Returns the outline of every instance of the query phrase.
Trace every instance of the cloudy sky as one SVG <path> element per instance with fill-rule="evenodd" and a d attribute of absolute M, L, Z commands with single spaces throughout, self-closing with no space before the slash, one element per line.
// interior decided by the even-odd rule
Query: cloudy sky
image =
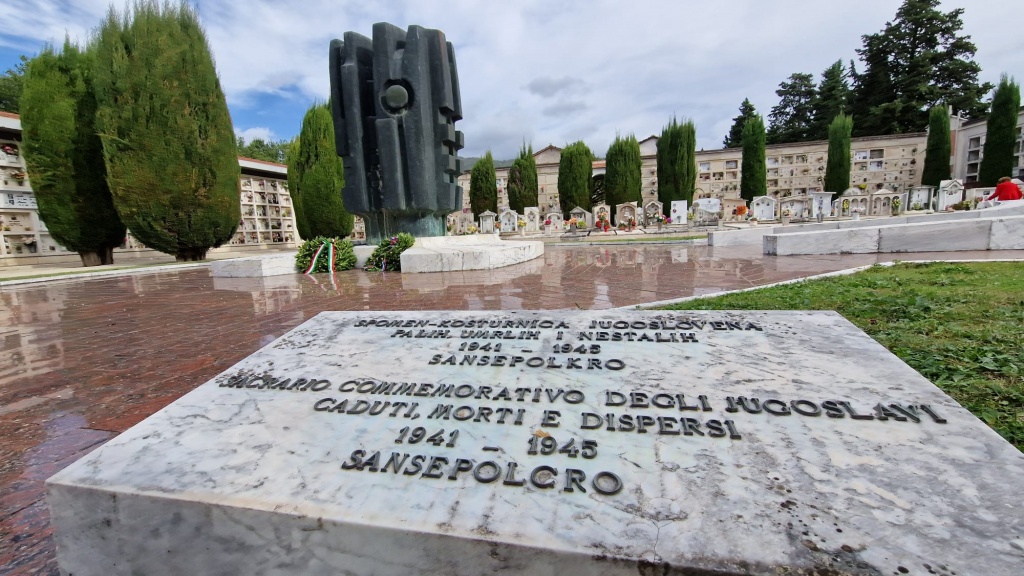
<path fill-rule="evenodd" d="M 903 0 L 861 0 L 853 2 L 790 0 L 487 0 L 198 0 L 196 4 L 208 34 L 237 133 L 247 137 L 290 138 L 298 132 L 303 113 L 314 100 L 328 97 L 328 41 L 352 30 L 369 36 L 374 22 L 386 21 L 402 27 L 414 24 L 441 29 L 455 46 L 465 118 L 456 126 L 466 134 L 465 156 L 475 156 L 490 148 L 498 159 L 513 157 L 524 139 L 538 149 L 582 139 L 602 156 L 615 135 L 633 133 L 640 139 L 659 132 L 672 116 L 696 121 L 699 149 L 719 148 L 741 101 L 747 96 L 765 116 L 777 100 L 774 90 L 793 72 L 819 73 L 837 59 L 853 59 L 861 35 L 879 31 L 892 19 Z M 0 72 L 15 65 L 20 54 L 34 55 L 45 42 L 62 42 L 65 34 L 84 39 L 105 14 L 110 0 L 3 0 L 0 4 Z M 1008 16 L 1006 0 L 944 0 L 943 11 L 965 6 L 964 29 L 978 46 L 976 58 L 983 68 L 982 80 L 997 81 L 1003 71 L 1024 81 L 1024 35 Z"/>

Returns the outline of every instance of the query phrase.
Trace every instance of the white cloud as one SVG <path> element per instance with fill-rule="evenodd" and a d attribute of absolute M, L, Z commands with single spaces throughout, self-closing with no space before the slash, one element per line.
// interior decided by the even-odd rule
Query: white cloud
<path fill-rule="evenodd" d="M 253 139 L 261 139 L 267 142 L 276 141 L 277 139 L 274 134 L 269 128 L 263 127 L 255 127 L 241 130 L 236 127 L 235 132 L 236 136 L 242 138 L 246 144 L 250 143 Z"/>
<path fill-rule="evenodd" d="M 809 4 L 804 0 L 728 0 L 698 3 L 669 0 L 565 0 L 557 3 L 549 0 L 407 0 L 377 1 L 199 0 L 199 12 L 206 28 L 233 116 L 254 115 L 271 97 L 303 111 L 313 100 L 328 98 L 327 45 L 350 30 L 370 37 L 373 22 L 386 21 L 402 27 L 417 24 L 443 30 L 456 49 L 465 118 L 458 126 L 466 135 L 465 155 L 477 155 L 490 148 L 498 158 L 513 158 L 524 138 L 537 148 L 584 139 L 597 154 L 603 155 L 616 133 L 657 134 L 673 115 L 696 121 L 699 148 L 718 148 L 742 99 L 748 97 L 765 116 L 777 100 L 773 90 L 793 72 L 821 73 L 832 61 L 855 59 L 861 35 L 880 31 L 894 16 L 902 0 L 870 0 Z M 105 15 L 109 0 L 10 0 L 0 3 L 0 21 L 19 23 L 0 35 L 0 45 L 34 52 L 43 40 L 62 40 L 65 30 L 80 38 Z M 1006 5 L 1003 0 L 973 0 L 965 5 L 964 30 L 978 46 L 976 59 L 984 68 L 981 80 L 996 81 L 1002 71 L 1024 80 L 1019 36 L 1005 27 Z M 281 137 L 290 137 L 286 126 L 273 126 Z M 947 0 L 940 8 L 948 11 L 958 6 Z M 259 124 L 273 123 L 261 116 Z"/>

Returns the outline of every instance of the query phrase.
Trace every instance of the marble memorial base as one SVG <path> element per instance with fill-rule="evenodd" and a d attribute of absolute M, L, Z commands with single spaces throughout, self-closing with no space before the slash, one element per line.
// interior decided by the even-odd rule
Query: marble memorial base
<path fill-rule="evenodd" d="M 401 255 L 402 273 L 441 272 L 492 269 L 513 265 L 540 257 L 544 252 L 544 243 L 539 241 L 505 241 L 495 234 L 474 234 L 476 235 L 432 237 L 417 238 L 415 244 Z"/>
<path fill-rule="evenodd" d="M 230 278 L 274 276 L 296 273 L 295 253 L 286 253 L 220 260 L 211 262 L 211 273 L 213 277 Z"/>
<path fill-rule="evenodd" d="M 1024 519 L 1018 502 L 1024 489 L 1024 455 L 943 392 L 836 313 L 731 311 L 365 312 L 323 312 L 49 478 L 47 496 L 61 571 L 76 576 L 231 574 L 262 575 L 331 574 L 402 576 L 508 574 L 550 576 L 637 575 L 1020 576 L 1024 560 Z"/>

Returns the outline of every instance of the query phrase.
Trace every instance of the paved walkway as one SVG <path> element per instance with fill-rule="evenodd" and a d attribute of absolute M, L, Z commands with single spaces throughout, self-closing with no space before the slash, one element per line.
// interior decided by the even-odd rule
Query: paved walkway
<path fill-rule="evenodd" d="M 744 288 L 890 260 L 1021 258 L 1021 251 L 829 256 L 764 257 L 759 246 L 728 248 L 682 243 L 649 245 L 547 246 L 544 259 L 492 271 L 411 275 L 353 272 L 309 277 L 294 275 L 256 279 L 213 279 L 205 267 L 112 277 L 76 279 L 0 288 L 0 556 L 0 574 L 58 574 L 43 492 L 43 481 L 84 454 L 183 395 L 317 313 L 326 310 L 428 310 L 601 309 Z"/>

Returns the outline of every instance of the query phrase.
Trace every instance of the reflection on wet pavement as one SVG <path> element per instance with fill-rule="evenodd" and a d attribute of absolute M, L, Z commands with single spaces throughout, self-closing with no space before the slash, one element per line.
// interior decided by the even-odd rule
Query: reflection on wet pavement
<path fill-rule="evenodd" d="M 777 257 L 762 257 L 759 247 L 718 248 L 681 244 L 572 247 L 547 246 L 544 258 L 499 270 L 412 275 L 354 272 L 308 277 L 297 275 L 252 279 L 211 278 L 207 268 L 139 275 L 64 281 L 0 288 L 0 556 L 0 573 L 58 574 L 43 493 L 44 479 L 322 310 L 428 310 L 601 309 L 755 286 L 893 259 L 983 259 L 1020 257 L 1013 252 Z"/>

